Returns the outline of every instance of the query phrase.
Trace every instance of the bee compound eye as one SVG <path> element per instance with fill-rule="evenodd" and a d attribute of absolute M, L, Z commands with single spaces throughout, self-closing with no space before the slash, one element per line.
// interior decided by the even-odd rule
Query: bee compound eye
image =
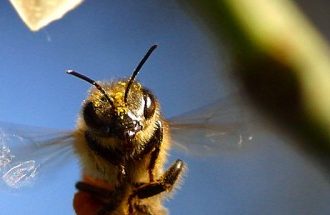
<path fill-rule="evenodd" d="M 95 108 L 92 102 L 88 102 L 88 104 L 87 102 L 83 108 L 83 115 L 86 122 L 87 122 L 91 121 L 94 116 L 95 118 L 96 113 L 95 112 Z"/>
<path fill-rule="evenodd" d="M 156 106 L 155 102 L 155 98 L 154 97 L 150 92 L 146 91 L 144 93 L 144 116 L 146 119 L 150 119 L 154 114 Z"/>
<path fill-rule="evenodd" d="M 96 113 L 96 110 L 93 103 L 91 102 L 87 102 L 89 103 L 86 103 L 83 109 L 83 116 L 85 121 L 88 126 L 95 128 L 101 127 L 103 124 Z"/>

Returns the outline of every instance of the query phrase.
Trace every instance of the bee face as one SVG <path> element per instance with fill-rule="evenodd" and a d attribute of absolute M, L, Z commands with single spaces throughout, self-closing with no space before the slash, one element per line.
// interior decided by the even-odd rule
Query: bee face
<path fill-rule="evenodd" d="M 125 96 L 127 89 L 128 81 L 122 80 L 110 83 L 99 84 L 104 90 L 106 94 L 94 88 L 91 89 L 89 96 L 84 102 L 82 113 L 84 121 L 89 129 L 101 136 L 108 137 L 114 137 L 123 140 L 132 140 L 135 136 L 135 135 L 149 127 L 158 115 L 158 103 L 153 95 L 149 91 L 145 89 L 138 82 L 133 82 L 128 91 L 127 96 Z M 108 97 L 111 101 L 109 103 Z"/>

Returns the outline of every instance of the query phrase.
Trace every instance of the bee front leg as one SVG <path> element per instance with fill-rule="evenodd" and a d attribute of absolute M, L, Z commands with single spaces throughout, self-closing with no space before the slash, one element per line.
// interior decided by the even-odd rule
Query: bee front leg
<path fill-rule="evenodd" d="M 156 161 L 158 158 L 162 142 L 163 142 L 163 127 L 160 121 L 157 121 L 157 129 L 152 140 L 154 148 L 152 152 L 151 153 L 150 162 L 148 168 L 149 177 L 149 181 L 152 182 L 154 181 L 154 176 L 153 171 L 155 167 Z"/>
<path fill-rule="evenodd" d="M 143 159 L 146 155 L 150 153 L 150 160 L 147 168 L 149 176 L 149 182 L 153 182 L 154 180 L 154 172 L 153 172 L 160 152 L 162 141 L 163 143 L 163 126 L 160 120 L 156 122 L 157 128 L 152 137 L 146 144 L 143 151 L 142 151 L 138 154 L 135 155 L 133 159 L 135 160 L 139 160 Z"/>
<path fill-rule="evenodd" d="M 137 198 L 139 199 L 143 199 L 151 197 L 159 194 L 165 191 L 169 192 L 170 191 L 171 191 L 174 186 L 174 185 L 182 171 L 184 167 L 184 164 L 182 160 L 176 160 L 176 162 L 170 166 L 170 168 L 165 172 L 161 178 L 154 182 L 148 183 L 143 184 L 136 188 L 133 192 L 129 197 L 128 199 L 129 211 L 130 214 L 133 214 L 134 210 L 133 203 L 133 199 Z"/>

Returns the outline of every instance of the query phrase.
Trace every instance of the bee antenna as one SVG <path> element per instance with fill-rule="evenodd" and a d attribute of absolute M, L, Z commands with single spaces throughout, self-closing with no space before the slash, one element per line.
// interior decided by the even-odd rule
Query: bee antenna
<path fill-rule="evenodd" d="M 93 85 L 103 94 L 110 104 L 110 105 L 114 107 L 113 101 L 111 100 L 103 88 L 94 80 L 73 70 L 67 70 L 66 73 L 77 77 L 87 82 L 88 82 Z"/>
<path fill-rule="evenodd" d="M 135 79 L 135 78 L 141 69 L 144 64 L 151 54 L 157 47 L 157 45 L 152 45 L 147 52 L 138 65 L 134 70 L 128 82 L 125 92 L 124 98 L 125 104 L 127 101 L 127 99 L 130 88 L 133 83 Z"/>

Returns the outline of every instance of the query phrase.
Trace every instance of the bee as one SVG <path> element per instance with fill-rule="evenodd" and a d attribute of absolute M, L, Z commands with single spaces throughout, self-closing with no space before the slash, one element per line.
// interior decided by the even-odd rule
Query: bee
<path fill-rule="evenodd" d="M 72 70 L 68 70 L 67 73 L 90 83 L 92 86 L 87 97 L 83 102 L 81 111 L 77 121 L 76 129 L 71 132 L 63 132 L 59 134 L 38 139 L 33 132 L 23 132 L 16 126 L 0 124 L 0 172 L 2 176 L 2 180 L 8 187 L 19 188 L 31 183 L 42 171 L 52 158 L 45 156 L 45 151 L 57 158 L 73 149 L 80 161 L 82 172 L 81 181 L 76 183 L 77 191 L 74 196 L 73 205 L 77 215 L 121 215 L 125 214 L 134 215 L 164 215 L 168 213 L 162 202 L 179 182 L 182 176 L 186 165 L 182 160 L 178 159 L 165 169 L 168 152 L 172 144 L 183 149 L 196 145 L 199 152 L 207 150 L 214 152 L 221 142 L 233 142 L 237 145 L 242 142 L 243 134 L 240 122 L 230 124 L 224 119 L 229 116 L 228 110 L 232 110 L 232 105 L 226 105 L 222 102 L 192 112 L 170 120 L 165 120 L 161 113 L 159 102 L 153 93 L 136 80 L 136 77 L 145 63 L 157 46 L 153 45 L 147 52 L 129 78 L 110 82 L 99 82 Z M 225 118 L 220 116 L 224 109 L 227 113 Z M 219 124 L 219 120 L 224 120 L 229 125 Z M 178 143 L 179 138 L 183 144 Z"/>
<path fill-rule="evenodd" d="M 130 78 L 116 81 L 111 83 L 99 83 L 70 69 L 68 73 L 84 80 L 95 86 L 90 92 L 88 97 L 84 102 L 74 135 L 75 137 L 74 146 L 82 164 L 83 180 L 77 183 L 76 187 L 79 191 L 75 196 L 74 203 L 76 211 L 80 215 L 79 208 L 81 199 L 87 195 L 103 204 L 96 214 L 143 214 L 158 215 L 167 214 L 166 210 L 162 205 L 161 193 L 171 191 L 184 167 L 183 161 L 177 159 L 165 172 L 163 168 L 170 143 L 168 125 L 161 115 L 159 103 L 151 92 L 134 79 L 157 45 L 153 45 L 148 51 L 134 71 Z M 105 187 L 98 184 L 106 185 Z"/>

